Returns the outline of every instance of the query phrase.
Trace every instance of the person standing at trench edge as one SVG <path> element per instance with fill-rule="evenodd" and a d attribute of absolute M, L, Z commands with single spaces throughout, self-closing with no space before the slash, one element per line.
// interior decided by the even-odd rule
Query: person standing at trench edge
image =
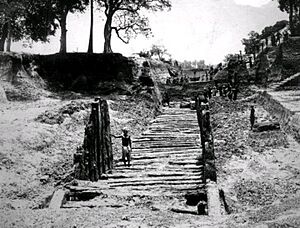
<path fill-rule="evenodd" d="M 122 162 L 123 160 L 125 167 L 126 165 L 126 160 L 128 163 L 128 168 L 130 165 L 131 158 L 132 144 L 131 139 L 127 129 L 122 129 L 123 134 L 119 136 L 111 135 L 112 137 L 117 138 L 121 138 L 122 140 Z"/>
<path fill-rule="evenodd" d="M 254 106 L 251 106 L 250 114 L 250 118 L 251 130 L 253 130 L 253 126 L 255 122 L 255 111 Z"/>

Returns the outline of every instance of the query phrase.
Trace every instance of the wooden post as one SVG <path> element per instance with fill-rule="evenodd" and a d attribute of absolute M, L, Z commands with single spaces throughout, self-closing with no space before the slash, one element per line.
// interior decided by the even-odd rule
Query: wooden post
<path fill-rule="evenodd" d="M 100 131 L 99 135 L 100 141 L 100 149 L 102 158 L 101 163 L 102 173 L 107 173 L 107 171 L 111 171 L 113 168 L 113 158 L 112 145 L 111 138 L 110 123 L 109 110 L 107 101 L 98 98 L 99 103 L 101 112 L 100 113 Z"/>
<path fill-rule="evenodd" d="M 207 106 L 206 105 L 202 105 L 201 102 L 207 102 L 205 98 L 203 97 L 197 97 L 196 100 L 197 117 L 200 130 L 201 143 L 202 149 L 202 153 L 203 175 L 203 183 L 206 183 L 206 179 L 210 179 L 214 181 L 216 181 L 215 159 L 214 150 L 213 135 L 210 120 L 210 113 Z"/>
<path fill-rule="evenodd" d="M 101 114 L 103 125 L 102 124 L 103 133 L 104 144 L 104 151 L 106 160 L 106 171 L 114 169 L 113 168 L 113 158 L 112 143 L 111 138 L 110 121 L 109 110 L 108 106 L 107 101 L 103 100 L 100 103 L 101 110 Z"/>
<path fill-rule="evenodd" d="M 199 96 L 196 99 L 196 105 L 197 115 L 198 123 L 200 130 L 200 135 L 202 151 L 202 160 L 203 174 L 202 176 L 203 180 L 202 180 L 204 184 L 206 183 L 205 170 L 205 159 L 206 161 L 205 154 L 205 142 L 203 130 L 203 118 L 202 113 L 201 100 Z"/>
<path fill-rule="evenodd" d="M 92 111 L 91 115 L 92 121 L 92 133 L 91 137 L 92 139 L 92 144 L 90 150 L 90 160 L 89 164 L 90 172 L 90 180 L 93 181 L 98 181 L 99 177 L 102 173 L 99 169 L 99 161 L 101 161 L 101 153 L 99 149 L 100 145 L 99 134 L 99 103 L 92 103 Z"/>
<path fill-rule="evenodd" d="M 201 141 L 202 151 L 205 151 L 205 142 L 203 130 L 203 118 L 201 105 L 201 101 L 199 97 L 197 97 L 196 100 L 196 105 L 197 115 L 198 123 L 200 130 L 200 135 Z"/>
<path fill-rule="evenodd" d="M 97 98 L 92 105 L 91 113 L 89 121 L 85 129 L 85 134 L 83 146 L 78 148 L 76 153 L 74 155 L 75 173 L 75 177 L 79 179 L 86 180 L 97 181 L 100 179 L 102 174 L 112 170 L 113 166 L 113 157 L 111 140 L 110 131 L 110 121 L 107 101 Z"/>

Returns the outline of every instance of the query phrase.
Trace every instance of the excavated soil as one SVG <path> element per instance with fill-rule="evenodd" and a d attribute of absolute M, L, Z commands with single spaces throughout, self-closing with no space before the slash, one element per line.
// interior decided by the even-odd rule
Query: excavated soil
<path fill-rule="evenodd" d="M 199 216 L 191 213 L 187 214 L 173 212 L 170 208 L 178 208 L 183 198 L 170 194 L 151 194 L 147 191 L 136 193 L 119 189 L 118 193 L 104 192 L 90 202 L 75 204 L 71 207 L 58 210 L 38 209 L 52 193 L 55 188 L 71 181 L 69 174 L 72 168 L 73 153 L 83 140 L 85 124 L 89 115 L 89 103 L 94 100 L 88 96 L 71 99 L 66 97 L 62 98 L 45 98 L 35 101 L 20 101 L 1 104 L 0 133 L 0 227 L 299 227 L 300 223 L 299 203 L 300 199 L 300 146 L 292 137 L 281 130 L 259 133 L 250 132 L 249 114 L 253 99 L 245 96 L 234 102 L 218 97 L 211 101 L 212 124 L 214 133 L 219 186 L 223 189 L 230 214 L 219 217 Z M 137 139 L 147 128 L 147 124 L 156 116 L 151 102 L 124 96 L 108 97 L 113 134 L 120 134 L 123 127 L 129 128 L 130 134 Z M 271 115 L 256 103 L 257 122 L 275 120 Z M 120 158 L 120 140 L 113 140 L 115 159 Z M 132 166 L 128 171 L 124 167 L 124 175 L 136 174 Z M 153 168 L 150 162 L 146 167 Z"/>
<path fill-rule="evenodd" d="M 298 203 L 300 199 L 300 146 L 293 138 L 282 130 L 263 132 L 252 132 L 250 129 L 250 106 L 255 104 L 256 114 L 256 122 L 273 121 L 277 119 L 272 116 L 259 105 L 253 103 L 255 96 L 249 99 L 245 99 L 235 102 L 224 101 L 217 98 L 212 102 L 213 118 L 216 152 L 216 159 L 218 170 L 218 178 L 219 184 L 225 192 L 226 200 L 229 208 L 230 216 L 233 220 L 229 223 L 229 227 L 299 227 L 300 221 L 300 209 Z"/>

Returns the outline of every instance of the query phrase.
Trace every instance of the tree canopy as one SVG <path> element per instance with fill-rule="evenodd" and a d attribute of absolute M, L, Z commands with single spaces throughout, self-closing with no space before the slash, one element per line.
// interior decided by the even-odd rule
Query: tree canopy
<path fill-rule="evenodd" d="M 289 15 L 289 21 L 290 31 L 292 36 L 296 35 L 300 35 L 300 0 L 278 0 L 279 5 L 279 9 L 284 12 L 287 12 Z"/>
<path fill-rule="evenodd" d="M 248 54 L 253 54 L 255 58 L 255 56 L 256 50 L 259 44 L 259 34 L 257 33 L 258 32 L 252 31 L 248 34 L 248 38 L 244 38 L 242 41 L 242 43 L 245 47 L 245 53 Z"/>
<path fill-rule="evenodd" d="M 288 21 L 284 20 L 280 21 L 276 22 L 273 26 L 268 26 L 266 27 L 262 30 L 260 38 L 262 39 L 266 38 L 279 31 L 288 25 Z"/>
<path fill-rule="evenodd" d="M 40 41 L 47 42 L 50 35 L 55 35 L 57 30 L 61 29 L 61 39 L 60 52 L 64 54 L 67 50 L 67 17 L 69 13 L 79 12 L 83 12 L 90 3 L 91 9 L 91 23 L 89 48 L 89 52 L 92 52 L 93 10 L 93 0 L 6 0 L 0 0 L 0 51 L 3 51 L 5 42 L 8 43 L 11 39 L 15 40 L 19 40 L 23 38 L 30 38 L 34 41 Z M 104 53 L 112 53 L 111 42 L 112 32 L 115 32 L 118 38 L 127 44 L 130 39 L 140 34 L 147 36 L 151 35 L 151 30 L 146 12 L 149 11 L 155 12 L 171 8 L 171 0 L 95 0 L 100 6 L 98 9 L 104 10 L 104 14 L 106 18 L 104 29 Z"/>
<path fill-rule="evenodd" d="M 66 52 L 67 47 L 66 44 L 66 36 L 67 34 L 66 21 L 68 13 L 73 13 L 77 11 L 83 12 L 88 4 L 89 0 L 0 0 L 0 51 L 3 51 L 5 42 L 9 43 L 10 39 L 17 40 L 28 37 L 35 41 L 48 41 L 48 36 L 54 35 L 57 29 L 61 28 L 61 43 L 60 52 Z"/>
<path fill-rule="evenodd" d="M 151 49 L 150 50 L 150 55 L 151 57 L 156 56 L 160 59 L 158 60 L 163 60 L 165 55 L 168 55 L 167 50 L 164 46 L 160 45 L 152 45 Z"/>
<path fill-rule="evenodd" d="M 104 11 L 106 18 L 104 33 L 105 42 L 104 45 L 104 53 L 112 53 L 111 43 L 112 31 L 114 31 L 119 39 L 125 43 L 128 43 L 130 39 L 138 34 L 142 34 L 146 36 L 150 35 L 151 30 L 149 26 L 149 22 L 147 16 L 143 15 L 145 11 L 160 11 L 171 8 L 171 4 L 170 0 L 97 0 L 103 8 L 104 6 Z"/>
<path fill-rule="evenodd" d="M 0 0 L 0 36 L 1 34 L 0 41 L 0 51 L 4 51 L 5 40 L 8 39 L 10 43 L 11 39 L 15 40 L 19 40 L 23 38 L 25 33 L 24 23 L 25 13 L 25 9 L 26 0 L 22 1 L 18 0 Z"/>
<path fill-rule="evenodd" d="M 51 6 L 50 10 L 51 10 L 52 14 L 53 14 L 51 18 L 58 21 L 61 29 L 61 40 L 60 38 L 61 43 L 60 52 L 64 54 L 67 50 L 67 17 L 69 13 L 79 12 L 83 12 L 86 8 L 89 3 L 89 0 L 47 0 Z M 54 21 L 50 21 L 51 24 Z"/>

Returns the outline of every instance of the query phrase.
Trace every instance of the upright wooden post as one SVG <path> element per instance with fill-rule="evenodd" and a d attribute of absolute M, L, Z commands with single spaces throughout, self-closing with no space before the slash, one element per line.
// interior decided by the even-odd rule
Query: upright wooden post
<path fill-rule="evenodd" d="M 205 159 L 206 161 L 205 154 L 205 142 L 203 130 L 203 118 L 202 113 L 201 100 L 199 96 L 196 99 L 196 105 L 197 117 L 198 123 L 200 130 L 200 135 L 202 151 L 202 158 L 203 174 L 202 176 L 203 180 L 202 180 L 204 184 L 206 183 L 205 170 Z"/>
<path fill-rule="evenodd" d="M 204 135 L 203 118 L 202 107 L 201 103 L 204 101 L 203 97 L 199 97 L 199 95 L 196 99 L 196 106 L 197 114 L 198 124 L 200 129 L 200 133 L 201 143 L 203 154 L 205 153 L 205 140 Z"/>
<path fill-rule="evenodd" d="M 113 166 L 113 157 L 111 140 L 110 131 L 110 122 L 108 106 L 107 101 L 97 98 L 94 103 L 92 103 L 91 113 L 89 121 L 85 129 L 85 134 L 83 146 L 78 148 L 76 153 L 74 155 L 75 173 L 75 177 L 79 179 L 85 180 L 98 181 L 102 174 L 112 170 Z"/>
<path fill-rule="evenodd" d="M 103 133 L 102 131 L 104 142 L 103 144 L 104 148 L 103 152 L 105 155 L 104 154 L 105 159 L 105 165 L 106 171 L 114 169 L 113 168 L 113 158 L 112 143 L 111 139 L 110 122 L 109 110 L 107 101 L 103 100 L 100 101 L 101 113 L 102 127 Z"/>
<path fill-rule="evenodd" d="M 100 145 L 99 134 L 99 103 L 92 103 L 92 111 L 91 115 L 92 119 L 92 136 L 91 134 L 92 139 L 92 143 L 90 153 L 90 160 L 89 164 L 90 168 L 90 180 L 93 181 L 97 181 L 102 173 L 99 169 L 99 162 L 101 159 L 101 154 L 99 149 Z"/>
<path fill-rule="evenodd" d="M 102 158 L 101 163 L 102 173 L 107 173 L 107 171 L 111 171 L 113 168 L 113 158 L 112 145 L 111 138 L 110 123 L 109 110 L 107 101 L 97 98 L 99 102 L 100 108 L 100 120 L 99 124 L 100 132 L 99 131 L 100 145 L 101 156 Z"/>

